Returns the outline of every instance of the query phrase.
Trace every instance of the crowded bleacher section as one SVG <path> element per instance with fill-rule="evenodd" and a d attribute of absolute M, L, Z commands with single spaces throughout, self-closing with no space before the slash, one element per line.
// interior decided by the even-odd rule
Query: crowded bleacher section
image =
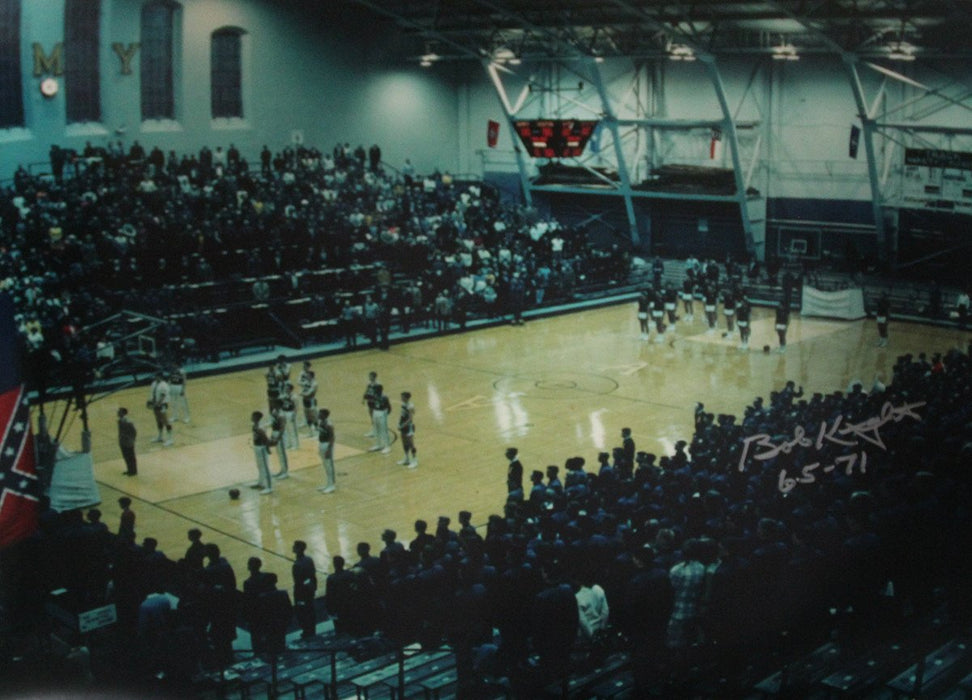
<path fill-rule="evenodd" d="M 303 628 L 305 645 L 336 644 L 363 657 L 412 644 L 454 652 L 460 697 L 537 696 L 572 675 L 622 657 L 631 696 L 739 695 L 778 663 L 784 650 L 807 649 L 829 639 L 865 646 L 933 618 L 948 629 L 968 628 L 972 485 L 966 466 L 972 454 L 972 348 L 931 356 L 900 356 L 886 385 L 855 385 L 809 396 L 791 382 L 731 414 L 714 415 L 698 403 L 694 430 L 667 455 L 633 452 L 633 441 L 602 455 L 548 455 L 550 465 L 528 465 L 529 486 L 512 484 L 506 500 L 476 528 L 468 511 L 416 523 L 414 535 L 384 531 L 380 547 L 368 543 L 318 566 L 310 604 L 334 628 L 321 638 L 291 607 L 291 572 L 263 572 L 261 561 L 227 562 L 215 534 L 189 530 L 186 553 L 163 552 L 124 503 L 120 528 L 108 528 L 97 511 L 43 512 L 40 531 L 24 546 L 1 655 L 13 687 L 31 687 L 31 673 L 44 664 L 68 687 L 83 687 L 96 673 L 104 683 L 154 683 L 171 692 L 200 691 L 242 659 L 233 642 L 244 628 L 258 656 L 286 656 L 286 633 Z M 466 314 L 518 319 L 523 309 L 569 295 L 578 283 L 625 279 L 630 261 L 622 251 L 589 249 L 577 232 L 508 204 L 481 183 L 457 183 L 446 173 L 417 178 L 339 146 L 329 153 L 301 147 L 263 156 L 253 168 L 231 147 L 187 156 L 134 145 L 83 151 L 57 176 L 34 176 L 21 169 L 0 202 L 3 287 L 16 298 L 26 342 L 68 357 L 96 353 L 98 340 L 81 330 L 125 308 L 165 320 L 172 355 L 215 352 L 236 334 L 226 315 L 197 311 L 268 303 L 292 329 L 332 320 L 335 337 L 386 343 L 390 325 L 462 324 Z M 119 618 L 101 651 L 49 648 L 45 606 L 82 610 L 113 602 Z M 304 299 L 291 319 L 285 302 Z"/>

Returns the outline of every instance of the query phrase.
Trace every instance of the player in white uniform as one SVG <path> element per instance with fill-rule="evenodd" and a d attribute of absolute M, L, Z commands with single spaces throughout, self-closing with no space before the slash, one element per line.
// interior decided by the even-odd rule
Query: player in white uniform
<path fill-rule="evenodd" d="M 186 390 L 187 378 L 183 369 L 179 365 L 174 365 L 170 370 L 168 379 L 173 420 L 180 420 L 180 416 L 184 423 L 188 424 L 190 421 L 190 416 Z"/>
<path fill-rule="evenodd" d="M 168 411 L 170 395 L 170 387 L 162 372 L 158 372 L 150 388 L 150 395 L 146 406 L 152 409 L 155 418 L 158 431 L 158 436 L 151 442 L 159 442 L 170 447 L 173 443 L 172 426 L 168 416 Z M 163 440 L 163 430 L 166 434 Z"/>

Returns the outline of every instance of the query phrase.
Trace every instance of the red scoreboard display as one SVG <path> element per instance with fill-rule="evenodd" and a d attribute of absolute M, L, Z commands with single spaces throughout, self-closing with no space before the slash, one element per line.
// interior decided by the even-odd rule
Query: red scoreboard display
<path fill-rule="evenodd" d="M 516 131 L 531 157 L 538 158 L 563 158 L 580 156 L 598 124 L 598 120 L 568 120 L 524 120 L 515 122 Z"/>

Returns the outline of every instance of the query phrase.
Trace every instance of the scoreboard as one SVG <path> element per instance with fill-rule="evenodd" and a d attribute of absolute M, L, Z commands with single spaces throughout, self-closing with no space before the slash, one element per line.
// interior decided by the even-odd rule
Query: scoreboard
<path fill-rule="evenodd" d="M 518 135 L 531 157 L 538 158 L 562 158 L 577 157 L 581 155 L 599 122 L 595 120 L 581 120 L 563 119 L 561 120 L 526 120 L 516 121 L 514 125 Z"/>

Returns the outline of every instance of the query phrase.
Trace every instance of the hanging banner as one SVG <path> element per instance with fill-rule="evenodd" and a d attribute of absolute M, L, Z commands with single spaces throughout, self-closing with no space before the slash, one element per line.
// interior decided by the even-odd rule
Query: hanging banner
<path fill-rule="evenodd" d="M 851 126 L 849 141 L 849 157 L 855 159 L 857 158 L 860 137 L 861 131 L 859 127 L 855 125 Z"/>
<path fill-rule="evenodd" d="M 494 120 L 489 120 L 487 128 L 487 141 L 488 147 L 493 148 L 497 147 L 500 124 Z"/>
<path fill-rule="evenodd" d="M 710 160 L 715 160 L 721 156 L 722 148 L 722 134 L 721 129 L 713 128 L 711 133 L 709 155 Z"/>

